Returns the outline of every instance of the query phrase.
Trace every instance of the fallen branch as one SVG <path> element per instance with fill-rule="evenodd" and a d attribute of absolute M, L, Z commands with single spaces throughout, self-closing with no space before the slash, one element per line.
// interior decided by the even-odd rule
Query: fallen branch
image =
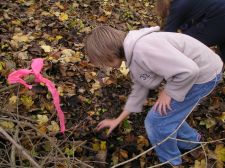
<path fill-rule="evenodd" d="M 11 154 L 11 166 L 12 168 L 16 167 L 16 158 L 15 160 L 16 146 L 14 145 L 12 145 Z M 19 129 L 17 125 L 16 130 L 16 131 L 13 137 L 13 139 L 18 139 Z"/>
<path fill-rule="evenodd" d="M 177 156 L 165 162 L 152 166 L 148 167 L 149 168 L 153 168 L 161 166 L 171 162 L 173 160 L 183 156 L 196 150 L 197 149 L 201 148 L 203 146 L 199 146 L 189 151 L 184 153 L 184 154 Z"/>
<path fill-rule="evenodd" d="M 225 138 L 220 139 L 216 140 L 208 141 L 209 142 L 205 142 L 201 141 L 203 142 L 198 142 L 185 140 L 173 138 L 169 138 L 171 139 L 183 142 L 186 142 L 199 144 L 201 145 L 197 147 L 192 149 L 192 150 L 189 151 L 184 153 L 181 155 L 173 158 L 165 162 L 149 167 L 149 168 L 153 168 L 161 166 L 166 164 L 175 159 L 179 157 L 181 157 L 189 153 L 191 153 L 191 152 L 200 148 L 202 148 L 207 162 L 207 157 L 205 149 L 204 151 L 204 146 L 207 144 L 209 144 L 222 141 L 225 140 Z"/>
<path fill-rule="evenodd" d="M 65 155 L 59 148 L 51 139 L 48 135 L 41 133 L 40 132 L 36 127 L 31 124 L 27 122 L 23 122 L 19 121 L 6 118 L 4 118 L 0 117 L 0 120 L 4 120 L 14 122 L 18 124 L 24 125 L 29 127 L 33 129 L 37 132 L 39 133 L 51 143 L 56 149 L 69 164 L 69 159 L 65 157 Z M 81 164 L 87 167 L 92 168 L 93 168 L 93 167 L 76 158 L 75 159 L 76 161 Z"/>
<path fill-rule="evenodd" d="M 14 145 L 24 156 L 25 157 L 29 160 L 32 165 L 38 168 L 41 168 L 39 164 L 25 151 L 25 149 L 14 140 L 1 126 L 0 128 L 0 132 Z"/>

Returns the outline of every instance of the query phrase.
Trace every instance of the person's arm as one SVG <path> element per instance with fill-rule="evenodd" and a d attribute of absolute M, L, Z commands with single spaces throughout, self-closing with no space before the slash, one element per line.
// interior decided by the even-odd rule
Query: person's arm
<path fill-rule="evenodd" d="M 106 119 L 102 121 L 97 125 L 96 130 L 98 131 L 104 128 L 109 128 L 109 130 L 107 134 L 108 135 L 125 119 L 133 112 L 141 112 L 142 108 L 143 105 L 148 93 L 148 89 L 142 86 L 135 82 L 134 83 L 132 86 L 132 91 L 130 95 L 129 96 L 123 111 L 116 119 Z"/>
<path fill-rule="evenodd" d="M 106 119 L 102 121 L 97 125 L 96 130 L 98 131 L 104 128 L 109 128 L 108 132 L 107 133 L 108 136 L 120 123 L 128 117 L 130 113 L 128 111 L 124 110 L 120 115 L 120 116 L 115 119 Z"/>

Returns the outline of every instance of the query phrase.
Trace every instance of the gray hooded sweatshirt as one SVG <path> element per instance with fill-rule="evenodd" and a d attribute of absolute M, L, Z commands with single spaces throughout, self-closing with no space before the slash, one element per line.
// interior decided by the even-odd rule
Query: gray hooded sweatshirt
<path fill-rule="evenodd" d="M 124 41 L 124 48 L 126 60 L 126 66 L 130 69 L 131 77 L 133 82 L 132 91 L 126 103 L 125 108 L 128 112 L 141 112 L 145 100 L 148 94 L 148 89 L 155 89 L 164 79 L 166 82 L 164 89 L 167 94 L 173 99 L 180 102 L 184 100 L 186 95 L 193 85 L 207 82 L 213 79 L 222 71 L 223 63 L 218 55 L 216 54 L 209 48 L 197 40 L 187 35 L 179 33 L 159 32 L 159 26 L 156 27 L 146 28 L 129 32 Z"/>

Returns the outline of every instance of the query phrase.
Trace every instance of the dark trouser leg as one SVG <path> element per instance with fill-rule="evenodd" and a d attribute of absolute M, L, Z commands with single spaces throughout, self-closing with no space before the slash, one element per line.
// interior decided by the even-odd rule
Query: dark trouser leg
<path fill-rule="evenodd" d="M 218 54 L 222 57 L 221 58 L 225 64 L 225 42 L 223 43 L 222 43 L 218 45 L 220 52 L 220 54 Z"/>
<path fill-rule="evenodd" d="M 217 45 L 219 47 L 220 51 L 221 54 L 219 54 L 224 62 L 225 62 L 225 32 L 224 34 L 225 26 L 225 16 L 221 16 L 219 17 L 210 19 L 202 21 L 199 23 L 195 25 L 184 31 L 183 32 L 183 33 L 191 36 L 197 39 L 209 47 Z"/>

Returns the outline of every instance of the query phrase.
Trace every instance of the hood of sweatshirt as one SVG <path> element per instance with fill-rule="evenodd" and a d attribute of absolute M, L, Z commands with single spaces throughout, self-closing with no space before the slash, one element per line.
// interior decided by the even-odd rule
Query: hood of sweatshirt
<path fill-rule="evenodd" d="M 125 55 L 126 59 L 126 66 L 129 67 L 131 63 L 133 55 L 133 50 L 135 46 L 136 42 L 144 36 L 153 32 L 156 32 L 160 30 L 160 27 L 158 26 L 154 26 L 156 27 L 145 28 L 138 30 L 133 30 L 128 33 L 125 39 L 123 44 L 124 48 Z"/>

